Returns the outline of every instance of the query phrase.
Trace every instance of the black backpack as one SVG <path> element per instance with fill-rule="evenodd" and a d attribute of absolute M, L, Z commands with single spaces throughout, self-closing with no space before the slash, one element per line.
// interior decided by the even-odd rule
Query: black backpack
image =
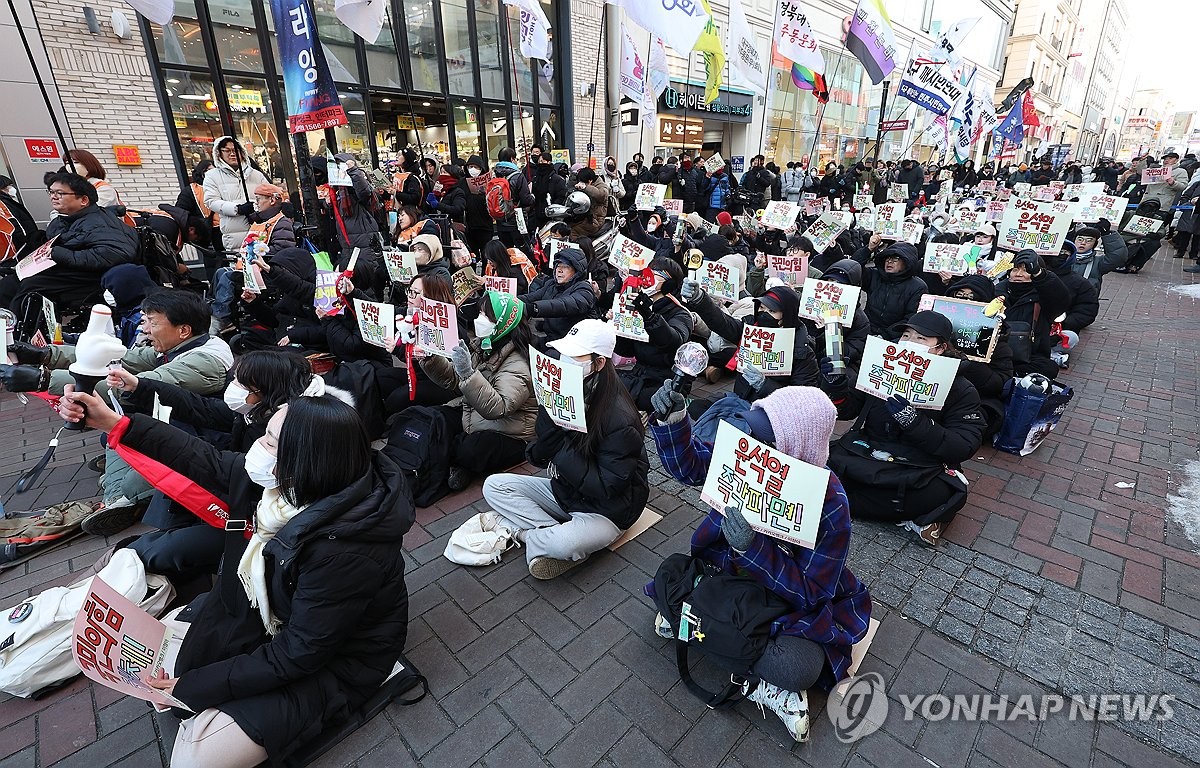
<path fill-rule="evenodd" d="M 432 406 L 410 406 L 400 413 L 388 429 L 388 444 L 382 451 L 392 459 L 408 474 L 415 507 L 428 507 L 449 493 L 447 483 L 449 471 L 449 445 L 445 420 L 441 408 Z"/>
<path fill-rule="evenodd" d="M 733 702 L 732 695 L 741 690 L 741 683 L 731 680 L 721 692 L 715 694 L 703 688 L 692 679 L 688 664 L 688 649 L 696 648 L 715 664 L 735 676 L 753 679 L 752 667 L 763 653 L 769 641 L 772 622 L 793 610 L 787 601 L 750 577 L 727 574 L 711 563 L 688 555 L 675 554 L 668 557 L 659 568 L 654 579 L 655 603 L 659 612 L 670 624 L 675 637 L 678 671 L 687 688 L 712 709 Z M 681 639 L 680 621 L 685 622 L 682 633 L 687 639 Z"/>

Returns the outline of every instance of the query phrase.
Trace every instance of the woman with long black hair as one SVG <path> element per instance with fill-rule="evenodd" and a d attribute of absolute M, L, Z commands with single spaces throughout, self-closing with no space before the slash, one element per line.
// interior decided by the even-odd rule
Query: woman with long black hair
<path fill-rule="evenodd" d="M 611 324 L 591 319 L 578 322 L 563 338 L 550 342 L 564 364 L 583 367 L 586 433 L 570 431 L 554 423 L 544 409 L 539 409 L 536 425 L 537 440 L 526 453 L 531 463 L 549 469 L 549 478 L 517 474 L 494 474 L 485 481 L 482 494 L 494 511 L 484 513 L 484 530 L 508 529 L 516 540 L 525 544 L 529 572 L 537 579 L 553 579 L 619 538 L 640 517 L 648 497 L 648 459 L 644 442 L 644 429 L 637 408 L 611 364 L 616 338 Z"/>

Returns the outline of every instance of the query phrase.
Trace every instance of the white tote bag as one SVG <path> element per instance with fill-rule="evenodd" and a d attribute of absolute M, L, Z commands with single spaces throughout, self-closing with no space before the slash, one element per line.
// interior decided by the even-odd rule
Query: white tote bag
<path fill-rule="evenodd" d="M 503 553 L 516 544 L 507 531 L 499 528 L 491 531 L 485 531 L 482 526 L 483 514 L 479 513 L 469 518 L 453 533 L 447 543 L 444 555 L 447 559 L 458 564 L 473 566 L 484 566 L 499 562 Z"/>

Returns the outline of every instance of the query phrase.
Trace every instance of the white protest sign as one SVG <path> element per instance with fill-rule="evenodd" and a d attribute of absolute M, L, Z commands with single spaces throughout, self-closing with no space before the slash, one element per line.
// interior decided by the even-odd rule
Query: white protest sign
<path fill-rule="evenodd" d="M 829 470 L 804 463 L 747 435 L 728 422 L 722 420 L 718 426 L 709 469 L 701 495 L 702 501 L 723 512 L 728 507 L 735 507 L 754 530 L 765 535 L 810 549 L 814 548 L 829 481 Z"/>
<path fill-rule="evenodd" d="M 1041 254 L 1057 254 L 1060 250 L 1071 222 L 1070 215 L 1053 212 L 1051 204 L 1025 200 L 1014 200 L 1006 210 L 1000 225 L 998 241 L 1000 246 L 1016 251 L 1032 249 Z"/>
<path fill-rule="evenodd" d="M 711 296 L 723 299 L 727 301 L 738 301 L 739 270 L 723 263 L 710 261 L 704 263 L 697 273 L 697 278 L 703 291 Z"/>
<path fill-rule="evenodd" d="M 52 250 L 57 239 L 56 235 L 23 258 L 16 264 L 15 269 L 18 280 L 22 280 L 42 272 L 56 265 L 52 257 Z"/>
<path fill-rule="evenodd" d="M 715 153 L 703 161 L 704 168 L 710 175 L 722 169 L 725 165 L 725 161 L 719 153 Z"/>
<path fill-rule="evenodd" d="M 382 252 L 384 262 L 391 282 L 409 283 L 417 276 L 417 267 L 414 253 L 408 250 L 402 250 L 394 248 L 384 248 Z"/>
<path fill-rule="evenodd" d="M 767 328 L 746 324 L 744 328 L 736 359 L 738 368 L 743 368 L 748 365 L 756 368 L 766 376 L 786 376 L 791 374 L 794 354 L 795 328 Z"/>
<path fill-rule="evenodd" d="M 1005 211 L 1007 207 L 1007 202 L 1000 200 L 988 202 L 985 213 L 985 220 L 989 222 L 998 222 L 1002 220 Z"/>
<path fill-rule="evenodd" d="M 846 327 L 852 327 L 854 314 L 858 305 L 861 287 L 820 280 L 806 280 L 801 291 L 799 315 L 814 320 L 821 320 L 833 315 L 839 324 Z"/>
<path fill-rule="evenodd" d="M 1126 211 L 1128 206 L 1128 197 L 1117 197 L 1110 195 L 1100 194 L 1087 196 L 1080 199 L 1081 207 L 1077 214 L 1076 220 L 1082 222 L 1097 222 L 1102 218 L 1112 221 L 1119 221 Z"/>
<path fill-rule="evenodd" d="M 612 322 L 616 336 L 644 342 L 649 341 L 649 336 L 644 327 L 644 319 L 632 306 L 637 293 L 633 291 L 626 291 L 618 294 L 616 303 L 614 301 Z"/>
<path fill-rule="evenodd" d="M 888 193 L 887 198 L 889 202 L 896 203 L 905 203 L 908 199 L 908 188 L 907 184 L 899 183 L 893 183 L 888 188 Z"/>
<path fill-rule="evenodd" d="M 354 298 L 354 307 L 360 334 L 364 342 L 391 351 L 395 346 L 395 307 L 391 304 L 368 301 Z"/>
<path fill-rule="evenodd" d="M 1056 200 L 1058 196 L 1058 189 L 1054 187 L 1046 185 L 1042 185 L 1033 189 L 1031 197 L 1035 200 L 1045 202 Z"/>
<path fill-rule="evenodd" d="M 856 211 L 860 211 L 867 208 L 873 208 L 873 202 L 872 195 L 868 194 L 855 194 L 853 197 L 853 206 Z"/>
<path fill-rule="evenodd" d="M 638 186 L 635 201 L 635 208 L 649 211 L 662 205 L 666 192 L 666 186 L 664 185 L 649 183 L 645 183 Z"/>
<path fill-rule="evenodd" d="M 326 166 L 328 179 L 327 184 L 332 187 L 336 186 L 353 187 L 353 182 L 350 177 L 347 163 L 330 159 Z"/>
<path fill-rule="evenodd" d="M 845 221 L 840 213 L 834 212 L 825 212 L 803 233 L 805 237 L 809 238 L 814 247 L 814 252 L 820 254 L 827 250 L 834 242 L 839 235 L 846 230 Z"/>
<path fill-rule="evenodd" d="M 874 231 L 876 219 L 876 215 L 873 208 L 867 207 L 859 210 L 856 214 L 856 222 L 858 227 L 870 231 Z"/>
<path fill-rule="evenodd" d="M 958 369 L 959 359 L 931 355 L 926 347 L 902 342 L 891 342 L 876 336 L 868 336 L 856 388 L 883 400 L 895 395 L 904 396 L 914 407 L 940 410 L 943 406 Z"/>
<path fill-rule="evenodd" d="M 530 362 L 532 381 L 536 400 L 554 422 L 565 429 L 581 432 L 587 432 L 583 391 L 583 370 L 581 366 L 561 362 L 530 347 Z"/>
<path fill-rule="evenodd" d="M 991 193 L 996 191 L 998 186 L 998 181 L 994 180 L 982 180 L 977 184 L 976 189 L 980 192 L 986 192 Z"/>
<path fill-rule="evenodd" d="M 482 278 L 486 290 L 513 295 L 517 295 L 518 282 L 516 278 L 502 277 L 491 275 L 486 275 Z"/>
<path fill-rule="evenodd" d="M 423 296 L 420 303 L 417 326 L 417 347 L 424 352 L 450 358 L 451 351 L 459 342 L 456 306 L 450 303 L 439 302 Z"/>
<path fill-rule="evenodd" d="M 961 209 L 950 222 L 950 230 L 952 231 L 973 233 L 977 231 L 984 218 L 983 212 L 967 209 Z"/>
<path fill-rule="evenodd" d="M 915 245 L 920 243 L 923 234 L 924 226 L 920 221 L 907 220 L 903 222 L 902 231 L 904 241 Z"/>
<path fill-rule="evenodd" d="M 1166 166 L 1162 166 L 1155 168 L 1147 168 L 1142 171 L 1141 175 L 1140 184 L 1147 185 L 1165 183 L 1171 176 L 1171 168 Z"/>
<path fill-rule="evenodd" d="M 924 270 L 931 273 L 946 272 L 956 275 L 962 275 L 974 272 L 982 248 L 972 243 L 963 244 L 941 243 L 931 243 L 926 252 L 924 264 Z"/>
<path fill-rule="evenodd" d="M 1146 236 L 1157 232 L 1163 227 L 1163 223 L 1160 219 L 1136 215 L 1130 217 L 1121 230 L 1122 232 L 1136 236 Z"/>
<path fill-rule="evenodd" d="M 1086 183 L 1066 185 L 1063 189 L 1062 199 L 1067 200 L 1078 197 L 1081 201 L 1086 197 L 1096 196 L 1105 194 L 1105 184 L 1102 182 L 1095 182 L 1091 183 Z"/>
<path fill-rule="evenodd" d="M 780 230 L 784 230 L 794 225 L 801 206 L 788 201 L 771 201 L 766 206 L 759 221 L 765 226 Z"/>
<path fill-rule="evenodd" d="M 1028 196 L 1031 189 L 1031 184 L 1027 182 L 1016 182 L 1012 188 L 1012 194 L 1016 196 Z"/>
<path fill-rule="evenodd" d="M 790 285 L 795 286 L 803 284 L 807 278 L 808 268 L 808 256 L 804 255 L 791 256 L 785 255 L 772 255 L 767 255 L 767 269 L 772 275 L 781 279 Z"/>
<path fill-rule="evenodd" d="M 883 238 L 892 239 L 901 239 L 903 231 L 905 207 L 904 203 L 888 203 L 877 206 L 873 231 Z"/>
<path fill-rule="evenodd" d="M 644 269 L 654 257 L 655 253 L 652 249 L 645 247 L 618 233 L 613 237 L 609 262 L 627 272 L 639 272 Z"/>
<path fill-rule="evenodd" d="M 166 692 L 151 687 L 148 682 L 162 671 L 172 633 L 166 626 L 97 576 L 89 583 L 87 595 L 73 623 L 71 643 L 72 658 L 88 678 L 116 691 L 160 706 L 177 707 L 187 710 L 187 706 Z"/>

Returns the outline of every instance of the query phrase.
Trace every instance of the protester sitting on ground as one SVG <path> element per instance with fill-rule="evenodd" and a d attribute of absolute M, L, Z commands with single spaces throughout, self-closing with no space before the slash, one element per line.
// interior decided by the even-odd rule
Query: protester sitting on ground
<path fill-rule="evenodd" d="M 691 553 L 731 574 L 749 576 L 788 602 L 793 610 L 786 615 L 753 669 L 760 683 L 747 682 L 743 693 L 749 700 L 775 711 L 796 741 L 806 741 L 809 728 L 807 689 L 816 685 L 827 691 L 849 674 L 852 646 L 866 635 L 872 606 L 869 592 L 847 567 L 851 530 L 850 505 L 838 476 L 831 472 L 813 549 L 801 547 L 755 532 L 736 508 L 710 509 L 692 536 Z M 744 416 L 754 438 L 812 466 L 826 467 L 837 411 L 823 392 L 813 387 L 784 387 L 761 399 Z M 710 467 L 712 446 L 692 436 L 683 396 L 667 383 L 655 396 L 655 407 L 650 426 L 664 469 L 677 480 L 690 485 L 702 485 Z M 672 638 L 670 624 L 660 615 L 656 617 L 656 633 Z"/>
<path fill-rule="evenodd" d="M 440 238 L 435 234 L 418 234 L 409 242 L 417 268 L 418 275 L 425 276 L 435 273 L 439 274 L 448 281 L 452 278 L 448 259 L 444 258 L 444 252 Z"/>
<path fill-rule="evenodd" d="M 748 321 L 730 316 L 717 307 L 711 298 L 701 290 L 698 281 L 683 280 L 680 296 L 686 307 L 696 313 L 712 332 L 736 345 L 740 345 L 744 329 L 748 325 L 769 328 L 795 328 L 791 374 L 769 377 L 750 364 L 738 364 L 738 376 L 732 392 L 738 397 L 750 402 L 766 396 L 778 388 L 789 386 L 813 386 L 817 380 L 817 366 L 807 331 L 798 316 L 799 299 L 795 291 L 786 286 L 776 286 L 754 300 L 754 314 Z M 698 398 L 693 404 L 698 414 L 709 402 Z"/>
<path fill-rule="evenodd" d="M 124 393 L 128 412 L 151 413 L 155 397 L 164 405 L 172 408 L 172 421 L 192 429 L 217 447 L 243 454 L 264 435 L 268 421 L 285 404 L 297 397 L 330 394 L 353 406 L 355 402 L 349 393 L 327 385 L 323 379 L 312 374 L 308 361 L 296 352 L 267 350 L 249 352 L 237 358 L 222 399 L 200 395 L 159 379 L 142 379 L 126 371 L 117 371 L 108 376 L 110 384 Z M 224 542 L 224 533 L 197 517 L 182 505 L 172 502 L 160 491 L 156 491 L 142 521 L 159 530 L 144 534 L 126 546 L 137 552 L 149 572 L 165 575 L 178 584 L 201 574 L 216 574 Z"/>
<path fill-rule="evenodd" d="M 454 390 L 445 388 L 432 379 L 416 361 L 423 353 L 413 346 L 414 364 L 407 366 L 408 340 L 399 337 L 393 355 L 405 361 L 406 367 L 396 367 L 389 365 L 377 368 L 375 374 L 384 402 L 385 412 L 390 416 L 414 405 L 443 405 L 457 396 Z M 433 271 L 414 279 L 404 293 L 405 303 L 397 311 L 397 315 L 403 315 L 411 324 L 420 303 L 425 297 L 447 304 L 454 304 L 453 289 L 448 275 L 441 271 Z M 457 331 L 460 338 L 468 338 L 470 325 L 462 312 L 457 312 Z M 352 330 L 356 338 L 361 339 L 358 335 L 357 323 L 352 320 Z"/>
<path fill-rule="evenodd" d="M 906 242 L 897 242 L 881 250 L 874 258 L 875 268 L 865 270 L 863 278 L 863 288 L 867 295 L 865 309 L 873 335 L 882 336 L 895 324 L 905 320 L 917 311 L 921 296 L 928 292 L 928 287 L 921 279 L 915 276 L 921 266 L 916 247 Z"/>
<path fill-rule="evenodd" d="M 1066 288 L 1070 298 L 1064 318 L 1061 322 L 1062 329 L 1076 333 L 1094 323 L 1099 311 L 1099 297 L 1097 291 L 1088 279 L 1074 271 L 1077 250 L 1073 241 L 1065 240 L 1059 254 L 1045 257 L 1046 266 L 1057 275 Z"/>
<path fill-rule="evenodd" d="M 46 238 L 53 241 L 51 254 L 54 264 L 41 272 L 19 279 L 14 271 L 0 279 L 0 306 L 11 308 L 18 318 L 18 337 L 28 340 L 33 333 L 33 322 L 42 308 L 38 296 L 51 300 L 59 310 L 77 309 L 99 302 L 102 294 L 101 281 L 104 272 L 120 264 L 135 263 L 138 251 L 138 238 L 135 230 L 125 224 L 111 211 L 98 205 L 96 189 L 81 176 L 69 173 L 55 173 L 46 180 L 51 206 L 58 214 L 46 228 Z"/>
<path fill-rule="evenodd" d="M 870 325 L 860 303 L 855 309 L 850 327 L 842 327 L 842 357 L 845 363 L 853 369 L 857 371 L 865 349 L 867 337 L 870 333 Z M 862 267 L 852 259 L 843 259 L 836 262 L 818 277 L 822 280 L 849 286 L 861 286 Z M 826 347 L 825 336 L 825 323 L 801 318 L 813 341 L 813 346 L 820 356 L 824 356 Z"/>
<path fill-rule="evenodd" d="M 877 255 L 884 249 L 892 245 L 896 241 L 889 239 L 885 240 L 877 233 L 873 232 L 868 236 L 866 244 L 854 251 L 851 257 L 865 268 L 873 263 Z"/>
<path fill-rule="evenodd" d="M 1106 219 L 1101 218 L 1095 226 L 1087 226 L 1076 229 L 1072 236 L 1077 250 L 1073 271 L 1087 279 L 1099 295 L 1102 288 L 1103 276 L 1125 264 L 1129 257 L 1128 247 L 1120 234 L 1112 231 L 1111 223 Z"/>
<path fill-rule="evenodd" d="M 266 176 L 249 163 L 244 149 L 236 139 L 230 136 L 220 136 L 213 145 L 213 166 L 204 175 L 202 193 L 203 205 L 220 216 L 220 227 L 223 245 L 227 251 L 236 252 L 243 242 L 250 227 L 249 217 L 254 211 L 254 201 L 251 193 L 261 185 L 270 183 Z"/>
<path fill-rule="evenodd" d="M 986 439 L 998 432 L 1003 421 L 1006 408 L 1005 386 L 1013 377 L 1013 359 L 1007 323 L 1001 320 L 997 329 L 997 336 L 990 361 L 986 362 L 963 358 L 960 363 L 959 374 L 968 379 L 975 387 L 979 395 L 987 426 L 984 435 Z M 949 285 L 946 296 L 984 303 L 992 302 L 996 295 L 994 284 L 985 276 L 976 274 L 958 277 Z M 976 356 L 981 355 L 984 350 L 975 351 Z M 971 350 L 959 349 L 965 353 Z"/>
<path fill-rule="evenodd" d="M 244 454 L 219 451 L 200 439 L 144 415 L 118 417 L 99 396 L 72 394 L 62 402 L 63 417 L 109 433 L 110 444 L 136 465 L 155 460 L 198 487 L 225 494 L 229 513 L 255 511 L 244 550 L 228 552 L 212 593 L 165 620 L 183 643 L 152 686 L 175 696 L 197 714 L 185 713 L 172 752 L 172 766 L 254 766 L 266 760 L 278 762 L 319 731 L 347 720 L 381 686 L 402 653 L 407 632 L 408 606 L 401 539 L 415 518 L 401 470 L 383 454 L 372 455 L 363 423 L 354 408 L 331 396 L 297 398 L 269 419 L 265 434 Z"/>
<path fill-rule="evenodd" d="M 684 273 L 679 264 L 672 259 L 657 257 L 649 264 L 653 277 L 653 284 L 638 290 L 633 299 L 633 307 L 642 318 L 644 328 L 649 337 L 647 342 L 618 337 L 616 344 L 617 355 L 636 358 L 635 366 L 619 373 L 621 381 L 625 384 L 640 411 L 650 411 L 650 398 L 664 380 L 672 376 L 673 360 L 678 349 L 691 336 L 694 325 L 691 314 L 677 299 Z"/>
<path fill-rule="evenodd" d="M 235 253 L 240 259 L 259 258 L 253 244 L 257 242 L 266 243 L 267 252 L 259 261 L 268 261 L 283 249 L 297 247 L 297 241 L 292 220 L 282 213 L 283 189 L 271 184 L 261 184 L 254 191 L 254 212 L 247 217 L 250 224 L 246 238 Z M 213 276 L 212 332 L 219 332 L 231 325 L 236 300 L 244 285 L 243 279 L 238 271 L 231 267 L 220 267 Z"/>
<path fill-rule="evenodd" d="M 451 358 L 433 355 L 420 358 L 420 367 L 440 387 L 462 398 L 461 405 L 443 406 L 449 447 L 449 468 L 447 484 L 450 491 L 462 491 L 478 477 L 485 477 L 523 462 L 527 446 L 534 436 L 537 406 L 533 393 L 529 354 L 533 330 L 522 301 L 508 294 L 488 290 L 479 300 L 479 313 L 473 321 L 474 334 L 454 349 Z"/>
<path fill-rule="evenodd" d="M 573 247 L 559 249 L 555 256 L 554 279 L 540 284 L 521 297 L 532 317 L 541 320 L 541 332 L 549 340 L 561 338 L 579 321 L 594 318 L 597 297 L 589 279 L 586 257 L 580 249 Z"/>
<path fill-rule="evenodd" d="M 942 410 L 919 410 L 899 394 L 884 400 L 853 389 L 847 376 L 823 365 L 820 385 L 838 408 L 838 419 L 856 419 L 853 427 L 831 446 L 829 465 L 844 484 L 853 516 L 898 523 L 917 533 L 922 544 L 935 547 L 941 540 L 943 530 L 967 501 L 967 482 L 959 467 L 980 448 L 985 424 L 977 391 L 961 371 L 954 379 Z M 962 357 L 954 344 L 954 329 L 948 317 L 929 310 L 918 312 L 895 329 L 900 340 L 928 348 L 932 355 Z"/>
<path fill-rule="evenodd" d="M 581 191 L 586 194 L 590 202 L 589 212 L 583 219 L 573 225 L 571 229 L 572 238 L 587 237 L 594 237 L 602 230 L 608 210 L 610 191 L 605 181 L 597 176 L 596 172 L 590 168 L 584 167 L 579 170 L 576 177 L 575 189 Z"/>
<path fill-rule="evenodd" d="M 1070 292 L 1055 273 L 1045 268 L 1045 261 L 1034 250 L 1022 250 L 1015 255 L 1014 264 L 1007 277 L 997 285 L 997 295 L 1004 299 L 1006 321 L 1009 325 L 1015 375 L 1021 377 L 1035 372 L 1054 380 L 1059 371 L 1059 366 L 1051 357 L 1051 324 L 1069 309 L 1071 302 Z"/>
<path fill-rule="evenodd" d="M 497 238 L 492 237 L 482 249 L 484 268 L 483 275 L 487 277 L 511 278 L 516 280 L 516 295 L 522 295 L 528 292 L 531 284 L 538 276 L 537 268 L 523 252 L 516 248 L 508 248 Z"/>
<path fill-rule="evenodd" d="M 419 236 L 424 235 L 434 236 L 440 242 L 441 234 L 435 221 L 425 217 L 417 206 L 405 205 L 400 208 L 397 213 L 397 223 L 393 235 L 395 242 L 400 243 L 412 241 Z"/>
<path fill-rule="evenodd" d="M 483 496 L 493 511 L 485 513 L 485 530 L 506 529 L 525 547 L 530 574 L 539 579 L 552 579 L 577 565 L 593 553 L 609 545 L 640 518 L 649 494 L 648 479 L 649 468 L 640 413 L 613 369 L 611 358 L 616 338 L 611 324 L 590 318 L 575 324 L 565 336 L 550 343 L 564 365 L 580 365 L 584 372 L 584 411 L 588 432 L 570 431 L 555 424 L 544 409 L 539 408 L 536 426 L 537 441 L 527 450 L 528 459 L 538 467 L 549 467 L 549 478 L 509 473 L 491 475 L 484 483 Z"/>

